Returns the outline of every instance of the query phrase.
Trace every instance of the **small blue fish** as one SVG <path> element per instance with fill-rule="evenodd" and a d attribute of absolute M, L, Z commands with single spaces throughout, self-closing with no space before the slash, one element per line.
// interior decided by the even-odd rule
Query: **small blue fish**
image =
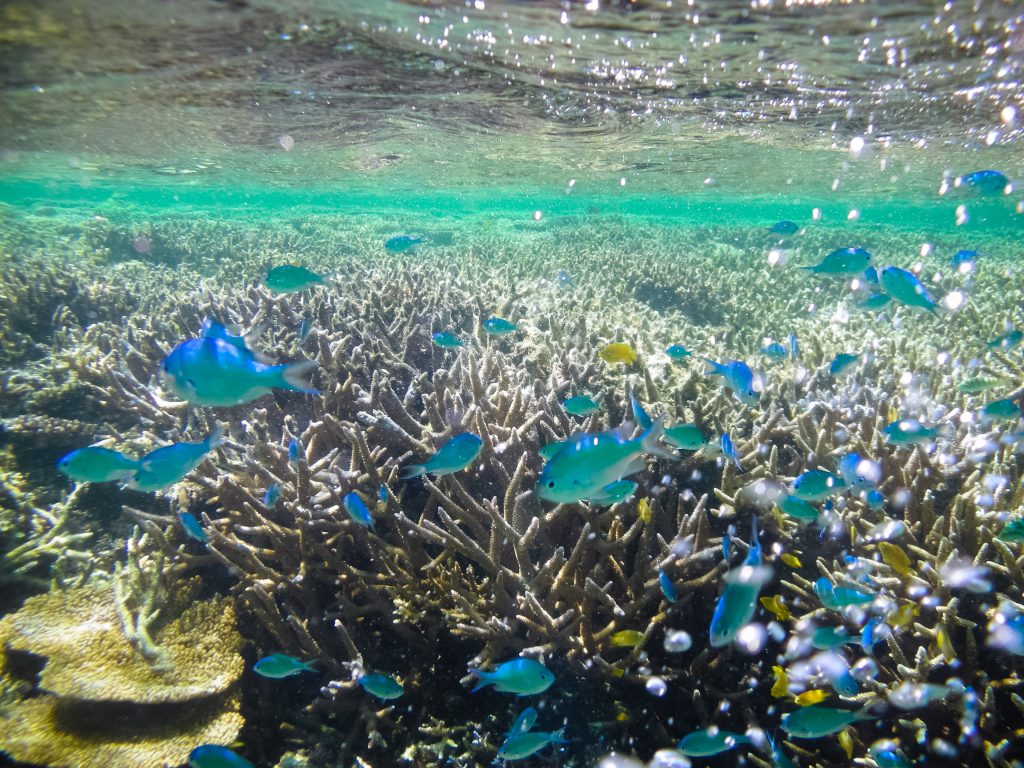
<path fill-rule="evenodd" d="M 876 595 L 847 587 L 834 587 L 827 578 L 821 577 L 814 583 L 814 590 L 823 606 L 832 610 L 840 611 L 846 607 L 870 603 L 875 600 Z"/>
<path fill-rule="evenodd" d="M 223 428 L 219 426 L 203 441 L 174 443 L 152 451 L 139 459 L 139 468 L 125 485 L 129 488 L 144 492 L 161 490 L 181 480 L 201 463 L 209 452 L 215 449 L 224 442 Z"/>
<path fill-rule="evenodd" d="M 776 342 L 761 347 L 761 354 L 772 359 L 782 359 L 786 357 L 787 353 L 785 346 L 777 342 Z"/>
<path fill-rule="evenodd" d="M 861 275 L 866 284 L 873 285 L 877 285 L 881 282 L 876 267 L 870 266 Z"/>
<path fill-rule="evenodd" d="M 242 352 L 254 355 L 258 354 L 249 345 L 249 340 L 260 334 L 261 328 L 253 329 L 248 335 L 235 335 L 229 332 L 225 326 L 211 319 L 207 318 L 201 326 L 200 338 L 218 339 L 236 348 Z"/>
<path fill-rule="evenodd" d="M 1020 417 L 1022 413 L 1020 404 L 1010 399 L 1002 399 L 990 402 L 983 407 L 981 412 L 983 417 L 988 420 L 1003 419 L 1015 419 Z"/>
<path fill-rule="evenodd" d="M 868 620 L 862 630 L 861 639 L 861 648 L 867 654 L 873 654 L 874 645 L 883 640 L 891 634 L 891 630 L 882 617 L 878 616 L 874 616 Z"/>
<path fill-rule="evenodd" d="M 776 234 L 781 236 L 788 237 L 796 234 L 800 229 L 799 225 L 792 221 L 786 220 L 781 220 L 772 225 L 769 230 L 772 234 Z"/>
<path fill-rule="evenodd" d="M 830 472 L 819 469 L 806 470 L 791 483 L 791 494 L 802 500 L 810 502 L 819 501 L 842 492 L 846 485 L 845 481 Z"/>
<path fill-rule="evenodd" d="M 716 727 L 691 732 L 678 743 L 678 749 L 682 754 L 692 757 L 703 757 L 716 755 L 742 745 L 751 744 L 750 739 L 742 734 L 721 730 Z"/>
<path fill-rule="evenodd" d="M 711 368 L 707 375 L 722 377 L 724 386 L 729 389 L 746 405 L 757 405 L 760 399 L 759 395 L 754 389 L 753 384 L 754 378 L 753 373 L 747 364 L 741 361 L 731 360 L 724 363 L 719 363 L 707 358 L 702 358 Z"/>
<path fill-rule="evenodd" d="M 556 277 L 556 282 L 560 288 L 567 288 L 574 285 L 574 281 L 570 274 L 564 270 L 558 270 Z"/>
<path fill-rule="evenodd" d="M 811 644 L 813 648 L 820 650 L 833 650 L 847 644 L 852 644 L 857 642 L 856 638 L 852 637 L 844 627 L 820 627 L 815 629 L 811 637 Z"/>
<path fill-rule="evenodd" d="M 190 537 L 204 544 L 208 541 L 208 536 L 197 519 L 192 513 L 185 511 L 178 514 L 179 521 L 185 533 Z"/>
<path fill-rule="evenodd" d="M 912 272 L 891 266 L 881 270 L 881 281 L 884 291 L 895 300 L 905 305 L 925 309 L 933 314 L 937 314 L 938 305 L 921 282 Z"/>
<path fill-rule="evenodd" d="M 281 493 L 279 485 L 277 483 L 273 483 L 267 488 L 263 498 L 263 505 L 269 508 L 275 506 L 280 497 Z"/>
<path fill-rule="evenodd" d="M 861 311 L 877 311 L 883 309 L 892 301 L 891 297 L 884 293 L 872 293 L 854 304 L 854 308 Z"/>
<path fill-rule="evenodd" d="M 704 448 L 707 444 L 707 440 L 699 428 L 694 424 L 681 424 L 665 429 L 663 437 L 666 442 L 676 448 L 683 450 L 689 450 L 696 451 Z"/>
<path fill-rule="evenodd" d="M 885 496 L 877 489 L 870 489 L 865 496 L 865 501 L 871 511 L 878 511 L 883 509 L 885 504 Z"/>
<path fill-rule="evenodd" d="M 781 724 L 782 729 L 792 736 L 799 738 L 819 738 L 837 733 L 858 720 L 873 719 L 866 709 L 852 711 L 820 706 L 808 706 L 783 716 Z"/>
<path fill-rule="evenodd" d="M 788 336 L 789 356 L 794 360 L 798 359 L 800 353 L 798 340 L 796 334 L 791 331 Z"/>
<path fill-rule="evenodd" d="M 188 765 L 192 768 L 255 768 L 254 764 L 227 748 L 219 745 L 206 744 L 195 748 L 188 754 Z"/>
<path fill-rule="evenodd" d="M 477 435 L 470 433 L 463 433 L 450 438 L 426 463 L 409 465 L 401 469 L 399 473 L 399 479 L 408 479 L 429 473 L 437 476 L 455 473 L 467 468 L 478 456 L 482 448 L 482 439 Z"/>
<path fill-rule="evenodd" d="M 876 487 L 882 479 L 882 470 L 879 464 L 869 459 L 865 459 L 856 453 L 848 453 L 841 458 L 838 464 L 839 473 L 849 491 L 855 492 Z"/>
<path fill-rule="evenodd" d="M 973 268 L 979 256 L 979 252 L 972 250 L 960 250 L 952 257 L 952 267 L 958 271 L 968 271 Z"/>
<path fill-rule="evenodd" d="M 563 729 L 556 732 L 546 732 L 538 731 L 517 733 L 509 736 L 497 751 L 497 758 L 508 761 L 525 759 L 544 749 L 550 744 L 565 744 L 570 743 L 563 736 Z"/>
<path fill-rule="evenodd" d="M 563 401 L 563 407 L 567 413 L 576 416 L 585 416 L 600 410 L 600 405 L 591 398 L 585 395 L 579 395 Z"/>
<path fill-rule="evenodd" d="M 384 243 L 385 250 L 391 253 L 400 253 L 408 250 L 417 245 L 425 242 L 427 238 L 417 237 L 403 234 L 393 236 L 386 239 Z"/>
<path fill-rule="evenodd" d="M 986 342 L 986 346 L 991 349 L 1000 349 L 1007 350 L 1012 349 L 1018 346 L 1024 338 L 1024 331 L 1014 329 L 1001 334 L 990 341 Z"/>
<path fill-rule="evenodd" d="M 635 397 L 630 390 L 627 390 L 632 412 L 637 425 L 641 430 L 646 431 L 650 429 L 653 424 L 653 420 Z"/>
<path fill-rule="evenodd" d="M 273 292 L 282 293 L 289 293 L 298 292 L 314 286 L 322 285 L 326 282 L 324 277 L 304 267 L 297 265 L 287 264 L 271 268 L 264 277 L 264 285 Z"/>
<path fill-rule="evenodd" d="M 732 641 L 743 627 L 749 623 L 755 612 L 761 587 L 772 578 L 772 569 L 762 566 L 762 553 L 757 530 L 757 519 L 755 515 L 752 520 L 752 535 L 750 548 L 742 566 L 729 570 L 724 579 L 726 586 L 716 605 L 710 627 L 710 640 L 712 647 L 722 647 Z"/>
<path fill-rule="evenodd" d="M 532 707 L 526 707 L 520 714 L 513 723 L 506 735 L 509 736 L 519 733 L 525 733 L 531 730 L 539 715 L 538 710 Z"/>
<path fill-rule="evenodd" d="M 666 600 L 670 603 L 675 603 L 678 599 L 678 593 L 671 578 L 664 570 L 659 570 L 659 582 L 662 593 Z"/>
<path fill-rule="evenodd" d="M 57 469 L 77 482 L 99 483 L 126 479 L 132 476 L 139 468 L 139 462 L 118 451 L 96 446 L 91 446 L 70 452 L 58 460 Z"/>
<path fill-rule="evenodd" d="M 857 275 L 862 273 L 871 265 L 872 255 L 864 249 L 859 247 L 849 247 L 836 250 L 828 254 L 818 265 L 800 267 L 800 269 L 821 275 L 832 276 Z"/>
<path fill-rule="evenodd" d="M 203 406 L 231 406 L 243 404 L 269 393 L 273 389 L 281 389 L 311 394 L 319 394 L 305 382 L 306 375 L 317 365 L 313 360 L 279 365 L 269 365 L 262 362 L 250 351 L 220 338 L 203 337 L 179 343 L 160 365 L 162 373 L 175 393 L 191 404 Z"/>
<path fill-rule="evenodd" d="M 492 317 L 482 323 L 483 329 L 489 334 L 497 336 L 502 336 L 510 334 L 519 330 L 518 325 L 498 317 Z"/>
<path fill-rule="evenodd" d="M 675 361 L 683 360 L 693 354 L 682 345 L 674 344 L 665 349 L 665 354 L 671 359 Z"/>
<path fill-rule="evenodd" d="M 723 561 L 728 564 L 730 562 L 731 538 L 731 534 L 729 530 L 727 530 L 722 537 L 722 549 Z"/>
<path fill-rule="evenodd" d="M 724 456 L 733 463 L 738 473 L 743 473 L 743 469 L 731 438 L 728 432 L 721 434 L 720 443 L 721 449 Z"/>
<path fill-rule="evenodd" d="M 841 375 L 859 360 L 859 355 L 844 353 L 838 353 L 829 365 L 829 374 L 834 377 Z"/>
<path fill-rule="evenodd" d="M 993 196 L 1003 194 L 1009 183 L 1008 179 L 1003 173 L 988 169 L 972 172 L 956 178 L 954 182 L 955 186 L 966 191 L 985 196 Z"/>
<path fill-rule="evenodd" d="M 297 467 L 300 461 L 301 456 L 300 453 L 300 446 L 298 441 L 296 438 L 292 438 L 289 443 L 288 448 L 288 457 L 289 463 L 295 467 Z"/>
<path fill-rule="evenodd" d="M 463 342 L 454 334 L 448 331 L 434 332 L 431 337 L 434 345 L 442 349 L 446 349 L 459 348 L 464 346 Z"/>
<path fill-rule="evenodd" d="M 274 653 L 260 659 L 253 665 L 253 671 L 262 676 L 273 679 L 281 679 L 307 672 L 317 672 L 312 662 L 304 662 L 294 657 L 280 653 Z"/>
<path fill-rule="evenodd" d="M 764 734 L 771 750 L 771 757 L 773 768 L 798 768 L 795 762 L 784 753 L 780 745 L 778 745 L 774 737 Z"/>
<path fill-rule="evenodd" d="M 387 486 L 383 484 L 381 484 L 378 490 L 378 502 L 384 505 L 387 501 L 389 496 L 389 492 Z"/>
<path fill-rule="evenodd" d="M 362 498 L 354 491 L 350 491 L 343 499 L 343 505 L 347 513 L 352 520 L 362 526 L 372 528 L 374 527 L 374 521 L 370 512 Z"/>
<path fill-rule="evenodd" d="M 300 344 L 304 343 L 308 338 L 312 330 L 313 322 L 309 316 L 304 316 L 301 322 L 298 336 Z"/>
<path fill-rule="evenodd" d="M 935 441 L 942 431 L 941 426 L 925 427 L 920 421 L 913 419 L 903 419 L 891 423 L 882 430 L 890 444 L 901 446 L 925 443 Z"/>
<path fill-rule="evenodd" d="M 404 688 L 394 677 L 387 675 L 374 673 L 372 674 L 364 674 L 357 679 L 357 683 L 365 690 L 372 695 L 383 700 L 391 700 L 396 699 L 402 696 L 404 692 Z"/>
<path fill-rule="evenodd" d="M 777 505 L 782 512 L 794 518 L 803 522 L 816 522 L 820 515 L 819 510 L 807 501 L 787 493 L 779 498 Z"/>
<path fill-rule="evenodd" d="M 541 663 L 527 658 L 517 658 L 500 664 L 494 671 L 489 672 L 472 668 L 470 672 L 479 678 L 479 682 L 471 691 L 476 692 L 489 685 L 493 685 L 496 691 L 521 695 L 537 694 L 546 690 L 554 683 L 554 674 Z"/>

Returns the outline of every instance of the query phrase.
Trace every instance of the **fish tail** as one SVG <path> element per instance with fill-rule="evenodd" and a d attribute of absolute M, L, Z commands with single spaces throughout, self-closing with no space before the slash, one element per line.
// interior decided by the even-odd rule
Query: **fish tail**
<path fill-rule="evenodd" d="M 552 744 L 567 744 L 571 742 L 564 737 L 565 731 L 565 726 L 556 731 L 551 733 L 551 738 L 550 740 Z"/>
<path fill-rule="evenodd" d="M 312 359 L 293 363 L 274 366 L 269 369 L 279 382 L 273 385 L 281 388 L 314 395 L 319 394 L 318 390 L 310 387 L 306 377 L 317 365 Z"/>
<path fill-rule="evenodd" d="M 670 459 L 679 459 L 678 455 L 662 447 L 658 442 L 664 433 L 664 416 L 659 416 L 643 434 L 639 437 L 642 452 L 652 455 Z"/>
<path fill-rule="evenodd" d="M 207 437 L 204 442 L 206 451 L 208 452 L 220 446 L 225 442 L 224 429 L 223 425 L 217 424 L 211 433 Z"/>
<path fill-rule="evenodd" d="M 706 371 L 704 375 L 711 375 L 724 376 L 726 371 L 726 367 L 720 363 L 705 357 L 700 358 L 710 366 L 710 370 Z"/>
<path fill-rule="evenodd" d="M 399 479 L 405 480 L 417 477 L 426 474 L 426 466 L 422 464 L 412 464 L 400 469 L 398 475 Z"/>
<path fill-rule="evenodd" d="M 812 265 L 808 266 L 799 266 L 798 269 L 813 273 L 817 271 L 817 265 Z"/>
<path fill-rule="evenodd" d="M 469 692 L 473 693 L 477 692 L 493 682 L 491 679 L 491 673 L 486 672 L 478 669 L 473 668 L 469 670 L 470 674 L 477 676 L 479 680 L 478 684 Z"/>

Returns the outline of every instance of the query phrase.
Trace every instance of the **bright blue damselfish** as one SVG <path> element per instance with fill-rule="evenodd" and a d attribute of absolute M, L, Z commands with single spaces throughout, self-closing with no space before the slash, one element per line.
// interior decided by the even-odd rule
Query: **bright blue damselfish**
<path fill-rule="evenodd" d="M 343 504 L 347 513 L 352 520 L 362 526 L 372 528 L 374 527 L 374 522 L 371 514 L 367 506 L 359 494 L 354 491 L 350 491 L 343 499 Z"/>
<path fill-rule="evenodd" d="M 517 658 L 500 664 L 494 671 L 489 672 L 472 668 L 470 672 L 479 678 L 479 683 L 471 691 L 476 692 L 489 685 L 493 685 L 496 691 L 524 695 L 541 693 L 549 688 L 554 682 L 554 674 L 541 663 L 529 658 Z"/>
<path fill-rule="evenodd" d="M 376 673 L 369 673 L 361 676 L 357 679 L 357 683 L 365 690 L 372 695 L 383 700 L 393 700 L 402 696 L 404 692 L 404 688 L 393 676 Z"/>
<path fill-rule="evenodd" d="M 256 768 L 252 763 L 226 747 L 218 745 L 207 744 L 197 747 L 191 751 L 188 757 L 189 768 Z"/>
<path fill-rule="evenodd" d="M 218 447 L 224 442 L 222 427 L 218 426 L 207 438 L 201 441 L 176 443 L 157 449 L 141 457 L 138 462 L 138 469 L 125 485 L 131 489 L 145 492 L 161 490 L 181 480 L 204 460 L 206 454 Z"/>
<path fill-rule="evenodd" d="M 471 464 L 479 454 L 483 445 L 481 437 L 471 433 L 462 433 L 451 438 L 428 460 L 422 464 L 409 465 L 401 469 L 399 473 L 400 479 L 408 479 L 425 474 L 442 475 L 450 474 L 463 470 Z"/>

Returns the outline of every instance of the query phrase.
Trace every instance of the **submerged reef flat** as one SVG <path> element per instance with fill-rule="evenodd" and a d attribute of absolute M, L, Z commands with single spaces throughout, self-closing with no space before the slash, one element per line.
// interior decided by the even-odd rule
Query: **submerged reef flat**
<path fill-rule="evenodd" d="M 985 406 L 1024 395 L 1024 359 L 1008 334 L 1023 322 L 1024 270 L 1014 238 L 853 226 L 811 226 L 783 246 L 763 227 L 684 227 L 602 215 L 531 220 L 308 216 L 280 222 L 147 219 L 114 210 L 81 220 L 4 211 L 0 233 L 0 580 L 1 585 L 0 749 L 15 759 L 56 766 L 174 764 L 202 742 L 230 745 L 257 765 L 487 765 L 532 739 L 543 749 L 530 763 L 592 766 L 613 750 L 646 762 L 661 749 L 741 749 L 755 765 L 901 764 L 1010 766 L 1020 755 L 1024 717 L 1024 559 L 1019 538 L 1003 532 L 1024 512 L 1019 408 Z M 312 360 L 314 395 L 280 389 L 232 407 L 191 407 L 160 380 L 161 364 L 177 344 L 209 332 L 209 319 L 228 328 L 232 340 L 275 362 Z M 637 483 L 614 497 L 554 505 L 536 487 L 552 443 L 619 428 L 620 442 L 645 430 L 647 417 L 655 438 L 663 426 L 694 425 L 703 444 L 675 452 L 669 439 L 611 479 Z M 225 442 L 165 492 L 141 493 L 112 482 L 73 485 L 55 466 L 66 453 L 95 443 L 137 458 L 167 444 L 203 440 L 220 426 Z M 830 276 L 803 271 L 839 248 L 870 250 L 876 264 L 913 270 L 937 302 L 932 311 L 890 301 L 873 310 L 863 303 L 881 291 L 868 275 Z M 470 694 L 478 675 L 519 656 L 541 661 L 554 677 L 527 700 L 540 709 L 508 731 L 527 704 L 496 686 Z M 79 724 L 83 701 L 110 708 L 153 708 L 160 725 L 138 723 L 137 751 Z M 399 479 L 463 432 L 480 437 L 480 451 L 462 471 Z M 262 283 L 269 266 L 302 265 L 325 278 L 306 290 L 276 294 Z M 266 679 L 250 667 L 272 653 L 311 663 L 285 679 Z M 66 635 L 52 616 L 96 631 L 75 674 Z M 745 594 L 737 632 L 711 643 L 712 616 Z M 734 397 L 741 368 L 709 377 L 704 359 L 750 365 L 750 402 Z M 427 240 L 396 254 L 384 242 L 402 230 L 423 233 Z M 598 407 L 584 417 L 567 414 L 562 402 L 583 394 Z M 368 672 L 392 677 L 379 697 L 357 681 Z M 985 253 L 967 270 L 951 261 L 967 247 Z M 84 761 L 94 739 L 106 740 L 103 762 Z M 516 325 L 493 336 L 483 323 L 494 316 Z"/>

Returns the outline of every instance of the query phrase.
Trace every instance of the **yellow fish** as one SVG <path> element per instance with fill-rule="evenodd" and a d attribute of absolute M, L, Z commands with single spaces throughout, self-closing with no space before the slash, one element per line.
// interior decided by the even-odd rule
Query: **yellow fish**
<path fill-rule="evenodd" d="M 638 516 L 645 524 L 649 524 L 654 519 L 649 500 L 647 498 L 643 498 L 638 503 L 637 508 Z"/>
<path fill-rule="evenodd" d="M 620 363 L 630 365 L 636 362 L 638 358 L 637 354 L 630 344 L 622 342 L 608 344 L 598 352 L 600 358 L 609 363 Z"/>
<path fill-rule="evenodd" d="M 948 634 L 944 627 L 939 627 L 936 633 L 935 640 L 935 644 L 943 656 L 945 661 L 949 663 L 956 659 L 956 651 Z"/>
<path fill-rule="evenodd" d="M 911 562 L 909 557 L 903 549 L 897 545 L 886 541 L 879 541 L 878 547 L 882 560 L 901 576 L 909 576 L 911 573 Z"/>
<path fill-rule="evenodd" d="M 791 617 L 791 613 L 782 601 L 779 595 L 769 597 L 765 596 L 760 597 L 761 604 L 769 611 L 774 614 L 777 619 L 781 621 L 787 620 Z"/>
<path fill-rule="evenodd" d="M 612 644 L 617 647 L 636 647 L 643 641 L 644 633 L 634 630 L 622 630 L 612 635 L 611 640 Z"/>
<path fill-rule="evenodd" d="M 849 729 L 846 729 L 838 734 L 838 742 L 847 755 L 848 760 L 852 758 L 853 748 L 853 744 Z"/>
<path fill-rule="evenodd" d="M 905 627 L 911 623 L 915 617 L 920 614 L 920 608 L 916 605 L 910 603 L 906 603 L 887 615 L 887 621 L 892 627 L 897 628 Z"/>
<path fill-rule="evenodd" d="M 789 687 L 788 676 L 784 668 L 780 666 L 773 666 L 772 669 L 775 676 L 775 681 L 770 692 L 773 697 L 780 698 L 786 698 L 789 694 Z"/>
<path fill-rule="evenodd" d="M 800 706 L 809 706 L 819 703 L 828 697 L 828 692 L 820 689 L 806 691 L 794 697 L 794 702 Z"/>
<path fill-rule="evenodd" d="M 802 563 L 796 556 L 789 553 L 785 553 L 781 555 L 781 559 L 784 563 L 792 568 L 802 568 Z"/>

